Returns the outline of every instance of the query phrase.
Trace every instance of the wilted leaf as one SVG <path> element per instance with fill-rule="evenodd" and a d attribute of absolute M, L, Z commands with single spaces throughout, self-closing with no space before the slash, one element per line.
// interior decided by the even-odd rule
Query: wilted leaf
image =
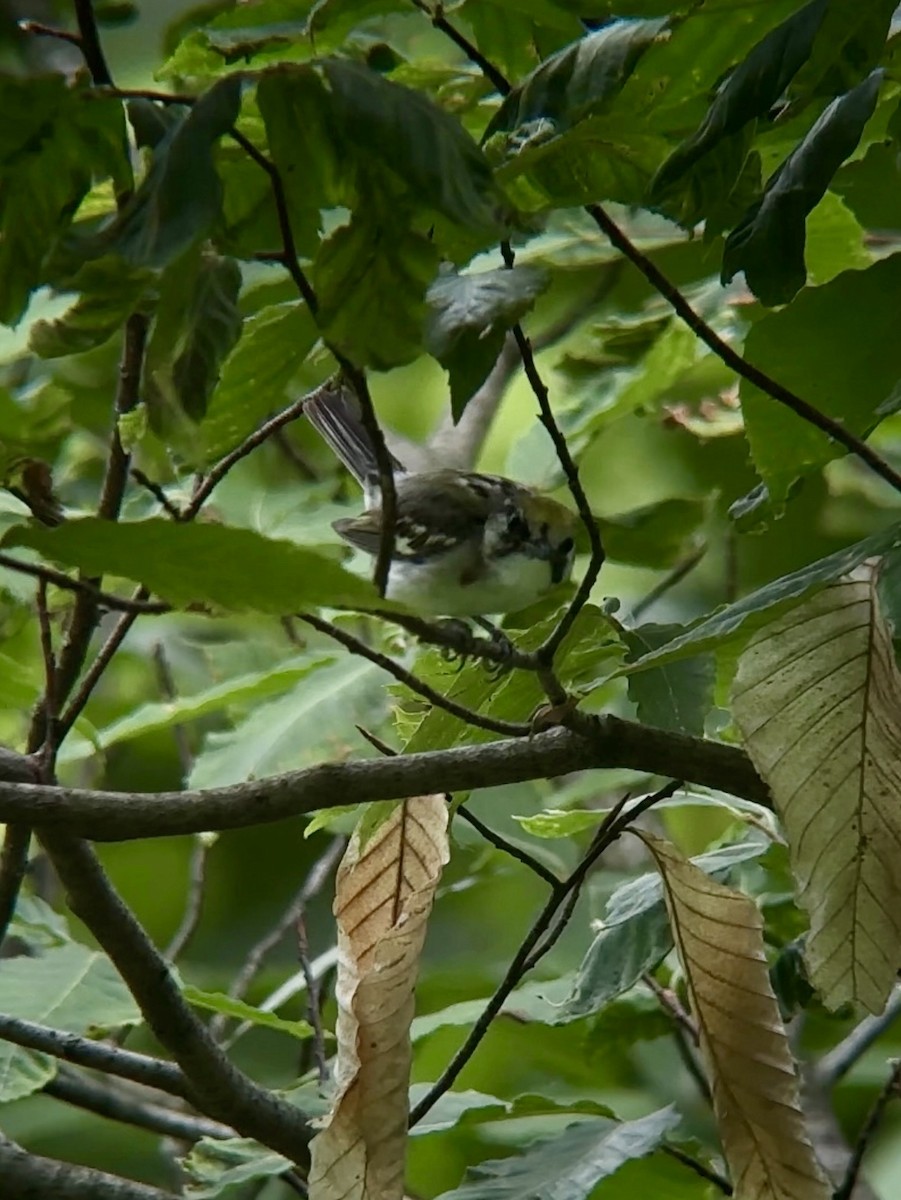
<path fill-rule="evenodd" d="M 667 918 L 662 884 L 658 872 L 649 872 L 618 888 L 609 899 L 596 936 L 579 967 L 571 993 L 559 1012 L 559 1022 L 575 1020 L 599 1011 L 611 1000 L 633 987 L 643 974 L 654 969 L 672 948 L 673 938 Z M 711 851 L 692 860 L 695 869 L 718 879 L 726 878 L 739 865 L 761 855 L 769 845 L 767 840 L 757 835 L 739 843 Z"/>
<path fill-rule="evenodd" d="M 447 806 L 442 795 L 420 797 L 402 802 L 362 849 L 358 833 L 351 843 L 338 870 L 335 905 L 339 936 L 336 1096 L 326 1126 L 311 1143 L 310 1190 L 320 1200 L 403 1200 L 411 1055 L 410 1028 L 414 1010 L 414 988 L 428 917 L 442 869 L 448 859 Z"/>
<path fill-rule="evenodd" d="M 768 975 L 761 914 L 752 899 L 713 881 L 664 840 L 642 834 L 661 871 L 674 939 L 685 974 L 710 1085 L 719 1132 L 737 1200 L 830 1200 L 831 1190 L 818 1166 L 799 1104 L 797 1073 Z"/>
<path fill-rule="evenodd" d="M 601 1181 L 612 1175 L 625 1163 L 649 1155 L 679 1122 L 679 1116 L 670 1106 L 632 1121 L 617 1122 L 599 1119 L 578 1121 L 556 1137 L 540 1141 L 518 1156 L 485 1161 L 467 1171 L 466 1181 L 459 1187 L 440 1196 L 439 1200 L 535 1200 L 587 1200 Z"/>
<path fill-rule="evenodd" d="M 353 606 L 372 605 L 377 597 L 371 585 L 342 568 L 334 560 L 285 540 L 270 539 L 250 530 L 203 523 L 176 523 L 160 518 L 117 524 L 97 518 L 83 518 L 52 529 L 34 527 L 13 529 L 6 537 L 5 545 L 28 545 L 56 561 L 84 570 L 90 576 L 114 574 L 141 583 L 177 607 L 204 604 L 232 611 L 255 611 L 281 615 L 292 613 L 305 605 Z"/>
<path fill-rule="evenodd" d="M 875 70 L 864 82 L 829 105 L 808 133 L 768 181 L 762 198 L 753 205 L 729 235 L 723 253 L 722 282 L 729 283 L 738 272 L 743 271 L 748 285 L 763 303 L 771 306 L 788 302 L 805 283 L 807 275 L 805 263 L 805 219 L 824 195 L 834 174 L 858 144 L 865 125 L 873 114 L 884 72 Z"/>
<path fill-rule="evenodd" d="M 38 957 L 23 956 L 5 959 L 0 972 L 0 1012 L 82 1035 L 94 1027 L 111 1027 L 139 1022 L 141 1015 L 136 1003 L 106 956 L 81 944 L 69 942 L 51 948 Z M 38 1090 L 56 1074 L 56 1059 L 0 1040 L 0 1101 L 9 1102 Z"/>
<path fill-rule="evenodd" d="M 507 330 L 529 310 L 549 282 L 546 273 L 538 268 L 515 266 L 511 269 L 499 269 L 469 274 L 443 273 L 429 287 L 426 298 L 430 310 L 425 331 L 425 346 L 448 372 L 450 378 L 451 404 L 455 420 L 459 419 L 467 403 L 491 371 L 503 346 Z"/>
<path fill-rule="evenodd" d="M 873 568 L 866 565 L 757 632 L 742 656 L 734 689 L 734 712 L 753 762 L 770 787 L 788 837 L 800 904 L 811 919 L 806 952 L 811 981 L 830 1008 L 851 1001 L 879 1014 L 894 984 L 901 955 L 901 820 L 896 789 L 901 773 L 901 677 L 895 664 L 890 631 L 879 609 Z"/>

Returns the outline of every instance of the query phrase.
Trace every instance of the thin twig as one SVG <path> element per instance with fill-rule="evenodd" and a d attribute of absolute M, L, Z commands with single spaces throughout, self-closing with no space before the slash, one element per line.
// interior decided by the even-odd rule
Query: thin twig
<path fill-rule="evenodd" d="M 531 732 L 531 726 L 488 717 L 457 703 L 439 692 L 397 663 L 393 659 L 370 647 L 350 633 L 312 613 L 301 612 L 296 614 L 298 618 L 341 644 L 353 653 L 377 665 L 420 696 L 472 726 L 512 737 L 528 737 Z"/>
<path fill-rule="evenodd" d="M 204 1137 L 219 1139 L 233 1137 L 235 1131 L 226 1125 L 156 1104 L 129 1094 L 111 1080 L 102 1082 L 79 1074 L 69 1068 L 60 1070 L 42 1089 L 45 1094 L 100 1116 L 180 1140 L 193 1143 Z"/>
<path fill-rule="evenodd" d="M 844 1179 L 833 1195 L 833 1200 L 850 1200 L 867 1150 L 880 1125 L 886 1108 L 890 1100 L 898 1096 L 901 1082 L 901 1059 L 894 1060 L 890 1074 L 874 1103 L 866 1119 L 853 1149 Z"/>
<path fill-rule="evenodd" d="M 24 19 L 19 19 L 16 24 L 19 29 L 23 34 L 49 38 L 61 41 L 74 46 L 82 53 L 84 49 L 81 36 L 76 33 L 47 25 L 39 21 Z"/>
<path fill-rule="evenodd" d="M 100 86 L 112 86 L 113 80 L 103 52 L 93 6 L 92 0 L 74 0 L 74 7 L 79 35 L 78 42 L 94 84 Z"/>
<path fill-rule="evenodd" d="M 321 890 L 331 875 L 346 846 L 346 838 L 340 835 L 333 837 L 323 854 L 312 864 L 302 885 L 276 923 L 259 941 L 252 946 L 240 970 L 233 980 L 228 993 L 231 998 L 243 1000 L 267 956 L 296 924 L 304 912 L 307 905 Z M 221 1036 L 228 1019 L 220 1014 L 215 1014 L 210 1023 L 210 1031 L 218 1040 Z"/>
<path fill-rule="evenodd" d="M 139 468 L 131 464 L 130 469 L 130 474 L 133 479 L 153 496 L 168 515 L 175 520 L 182 520 L 181 511 L 168 496 L 162 486 L 150 478 Z"/>
<path fill-rule="evenodd" d="M 699 1033 L 696 1025 L 690 1014 L 684 1008 L 675 992 L 665 987 L 650 973 L 645 972 L 642 976 L 642 981 L 654 995 L 660 1005 L 678 1028 L 682 1030 L 694 1046 L 699 1046 Z"/>
<path fill-rule="evenodd" d="M 95 657 L 89 669 L 83 677 L 76 692 L 59 721 L 60 733 L 60 740 L 69 732 L 85 707 L 94 689 L 137 618 L 140 612 L 133 609 L 123 613 Z M 143 603 L 148 593 L 142 585 L 134 592 L 134 602 Z"/>
<path fill-rule="evenodd" d="M 703 559 L 707 550 L 707 543 L 702 543 L 684 558 L 636 603 L 629 612 L 629 620 L 633 622 L 638 621 L 655 604 L 667 593 L 681 582 Z"/>
<path fill-rule="evenodd" d="M 171 606 L 163 602 L 130 600 L 103 592 L 87 580 L 73 578 L 47 566 L 26 562 L 16 559 L 5 553 L 0 552 L 0 566 L 45 582 L 52 585 L 87 596 L 92 604 L 107 610 L 136 614 L 159 615 L 171 611 Z"/>
<path fill-rule="evenodd" d="M 877 1015 L 869 1015 L 859 1022 L 843 1040 L 819 1060 L 812 1072 L 815 1085 L 825 1089 L 831 1089 L 847 1074 L 865 1053 L 895 1022 L 901 1014 L 901 986 L 896 986 L 883 1012 Z"/>
<path fill-rule="evenodd" d="M 312 970 L 305 914 L 305 907 L 297 915 L 296 928 L 298 958 L 304 978 L 307 994 L 307 1017 L 313 1030 L 313 1036 L 309 1043 L 317 1071 L 317 1076 L 321 1087 L 327 1083 L 329 1076 L 325 1047 L 325 1038 L 320 1005 L 320 986 Z"/>
<path fill-rule="evenodd" d="M 125 1050 L 108 1044 L 26 1020 L 0 1013 L 0 1039 L 91 1069 L 101 1071 L 185 1099 L 191 1099 L 191 1091 L 187 1080 L 180 1068 L 174 1063 Z"/>
<path fill-rule="evenodd" d="M 660 1147 L 662 1151 L 681 1163 L 712 1184 L 726 1196 L 731 1196 L 735 1193 L 730 1181 L 720 1174 L 679 1148 L 664 1141 Z"/>
<path fill-rule="evenodd" d="M 188 890 L 183 914 L 179 925 L 164 952 L 165 958 L 170 962 L 175 962 L 184 951 L 198 929 L 202 916 L 210 842 L 202 833 L 194 836 L 189 866 Z"/>
<path fill-rule="evenodd" d="M 465 821 L 478 831 L 483 838 L 492 845 L 524 865 L 552 888 L 557 888 L 562 882 L 533 855 L 502 837 L 485 824 L 462 803 L 456 810 L 454 815 Z"/>
<path fill-rule="evenodd" d="M 122 354 L 119 369 L 119 382 L 115 398 L 113 427 L 111 433 L 107 463 L 97 513 L 99 517 L 114 521 L 118 519 L 127 484 L 131 456 L 122 443 L 119 431 L 118 418 L 132 411 L 138 403 L 141 373 L 149 328 L 149 317 L 139 312 L 130 315 L 126 321 Z"/>
<path fill-rule="evenodd" d="M 445 19 L 440 10 L 440 3 L 434 10 L 423 0 L 412 0 L 413 4 L 427 16 L 434 27 L 442 32 L 461 49 L 464 53 L 483 73 L 501 95 L 506 95 L 511 89 L 511 85 L 503 74 L 467 39 Z"/>
<path fill-rule="evenodd" d="M 683 785 L 681 781 L 673 781 L 647 797 L 624 815 L 622 811 L 630 797 L 625 797 L 611 809 L 598 829 L 581 861 L 566 879 L 555 884 L 548 899 L 514 956 L 502 980 L 462 1045 L 436 1082 L 410 1113 L 409 1124 L 414 1126 L 451 1087 L 472 1056 L 511 993 L 523 977 L 552 946 L 560 931 L 554 932 L 553 923 L 558 910 L 565 906 L 570 895 L 580 889 L 590 871 L 601 855 L 635 819 L 659 801 L 670 796 Z M 534 953 L 543 940 L 542 953 Z"/>

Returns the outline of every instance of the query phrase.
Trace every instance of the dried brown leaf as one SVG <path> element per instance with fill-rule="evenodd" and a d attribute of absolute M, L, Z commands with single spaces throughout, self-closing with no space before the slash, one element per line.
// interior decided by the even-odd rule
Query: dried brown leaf
<path fill-rule="evenodd" d="M 753 762 L 770 787 L 789 843 L 799 902 L 811 920 L 806 953 L 811 980 L 829 1007 L 856 1001 L 874 1013 L 882 1012 L 901 962 L 901 678 L 894 657 L 889 629 L 879 609 L 874 565 L 866 564 L 758 631 L 741 657 L 733 694 L 735 716 Z"/>
<path fill-rule="evenodd" d="M 769 977 L 762 935 L 762 920 L 756 905 L 746 896 L 714 881 L 664 840 L 642 834 L 660 868 L 674 939 L 687 980 L 693 1015 L 710 1084 L 720 1137 L 734 1186 L 734 1200 L 830 1200 L 831 1192 L 815 1158 L 799 1103 L 797 1074 Z"/>
<path fill-rule="evenodd" d="M 411 1048 L 409 1032 L 414 1013 L 414 986 L 434 893 L 448 855 L 447 806 L 443 795 L 419 797 L 402 802 L 363 846 L 358 832 L 353 838 L 338 871 L 334 910 L 338 921 L 339 941 L 336 1097 L 324 1128 L 313 1140 L 309 1183 L 311 1200 L 403 1200 Z"/>

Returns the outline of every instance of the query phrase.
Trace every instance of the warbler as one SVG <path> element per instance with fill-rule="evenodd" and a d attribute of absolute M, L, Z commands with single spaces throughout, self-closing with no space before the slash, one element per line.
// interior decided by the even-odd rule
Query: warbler
<path fill-rule="evenodd" d="M 391 455 L 396 498 L 393 553 L 385 596 L 424 616 L 479 617 L 523 610 L 570 576 L 574 557 L 576 517 L 566 506 L 508 478 L 450 468 L 411 474 Z M 377 458 L 353 393 L 341 383 L 313 394 L 304 406 L 305 415 L 362 487 L 367 508 L 360 516 L 333 521 L 335 531 L 354 547 L 376 557 L 381 544 L 383 520 Z"/>

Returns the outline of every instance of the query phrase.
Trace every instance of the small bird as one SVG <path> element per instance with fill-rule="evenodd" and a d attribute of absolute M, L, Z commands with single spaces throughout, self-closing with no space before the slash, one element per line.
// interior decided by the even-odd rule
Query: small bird
<path fill-rule="evenodd" d="M 576 517 L 567 507 L 521 484 L 503 477 L 452 469 L 410 473 L 392 456 L 396 496 L 395 541 L 385 596 L 424 616 L 475 617 L 515 612 L 526 608 L 570 576 L 574 557 Z M 372 443 L 360 417 L 356 398 L 346 385 L 337 384 L 312 395 L 303 408 L 306 416 L 362 487 L 367 508 L 360 516 L 333 521 L 335 531 L 353 546 L 373 556 L 378 555 L 383 528 L 378 464 Z"/>

